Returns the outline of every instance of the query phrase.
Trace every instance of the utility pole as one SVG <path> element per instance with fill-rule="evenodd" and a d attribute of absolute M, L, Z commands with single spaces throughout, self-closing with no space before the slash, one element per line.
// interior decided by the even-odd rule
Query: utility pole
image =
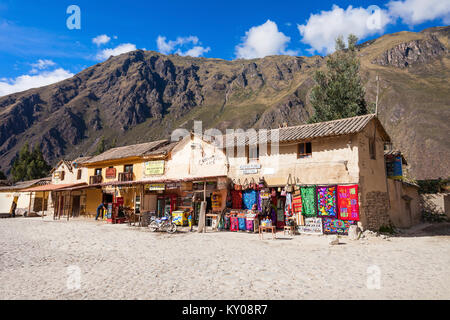
<path fill-rule="evenodd" d="M 376 76 L 377 86 L 376 102 L 376 106 L 375 115 L 377 115 L 378 107 L 379 91 L 379 77 L 378 75 Z"/>

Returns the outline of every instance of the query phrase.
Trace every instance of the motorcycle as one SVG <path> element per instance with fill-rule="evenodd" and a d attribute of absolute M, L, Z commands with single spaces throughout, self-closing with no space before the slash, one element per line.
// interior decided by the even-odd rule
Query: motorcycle
<path fill-rule="evenodd" d="M 171 216 L 170 216 L 165 215 L 167 216 L 165 216 L 161 218 L 152 217 L 151 219 L 152 219 L 148 227 L 152 232 L 156 232 L 158 230 L 165 231 L 172 234 L 176 232 L 177 228 L 176 224 L 172 222 Z"/>

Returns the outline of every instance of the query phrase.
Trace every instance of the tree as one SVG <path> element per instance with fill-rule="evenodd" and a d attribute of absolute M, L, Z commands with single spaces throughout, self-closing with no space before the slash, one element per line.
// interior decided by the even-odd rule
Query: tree
<path fill-rule="evenodd" d="M 106 147 L 105 138 L 102 136 L 97 146 L 97 151 L 96 149 L 95 155 L 98 155 L 106 151 L 107 148 Z"/>
<path fill-rule="evenodd" d="M 12 176 L 14 182 L 21 181 L 37 179 L 45 177 L 49 174 L 51 167 L 45 160 L 41 151 L 40 146 L 36 145 L 31 152 L 27 142 L 22 148 L 19 153 L 14 162 L 11 171 Z"/>
<path fill-rule="evenodd" d="M 356 45 L 358 38 L 352 34 L 348 36 L 348 47 L 346 48 L 342 35 L 336 39 L 336 52 L 328 58 L 326 71 L 316 71 L 314 78 L 317 84 L 313 89 L 311 93 L 311 103 L 316 113 L 310 118 L 310 123 L 333 120 L 367 114 L 368 110 L 367 104 L 365 100 L 365 91 L 362 85 L 360 75 L 360 62 L 357 56 Z"/>

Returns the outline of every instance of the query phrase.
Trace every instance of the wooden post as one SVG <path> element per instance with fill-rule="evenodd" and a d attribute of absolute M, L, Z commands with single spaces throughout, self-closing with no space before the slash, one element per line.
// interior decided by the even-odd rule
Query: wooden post
<path fill-rule="evenodd" d="M 45 203 L 45 191 L 43 191 L 42 204 L 42 219 L 44 219 L 45 211 L 44 207 Z"/>
<path fill-rule="evenodd" d="M 30 192 L 29 206 L 28 209 L 28 216 L 31 212 L 31 204 L 32 192 Z"/>
<path fill-rule="evenodd" d="M 198 231 L 196 232 L 200 233 L 202 232 L 205 233 L 206 231 L 205 223 L 206 221 L 206 201 L 203 201 L 201 204 L 199 220 L 198 227 Z"/>
<path fill-rule="evenodd" d="M 67 213 L 67 221 L 69 221 L 70 215 L 70 211 L 69 213 L 71 206 L 71 202 L 72 198 L 71 195 L 72 191 L 69 191 L 69 205 Z"/>

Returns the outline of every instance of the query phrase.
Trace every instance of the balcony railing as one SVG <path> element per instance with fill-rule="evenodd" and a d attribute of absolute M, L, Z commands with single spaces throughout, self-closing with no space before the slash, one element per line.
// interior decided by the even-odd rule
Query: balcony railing
<path fill-rule="evenodd" d="M 121 172 L 123 173 L 119 173 L 118 180 L 121 182 L 133 181 L 133 172 Z"/>
<path fill-rule="evenodd" d="M 100 175 L 93 175 L 95 176 L 90 176 L 89 180 L 89 184 L 98 184 L 102 182 L 102 176 Z"/>

